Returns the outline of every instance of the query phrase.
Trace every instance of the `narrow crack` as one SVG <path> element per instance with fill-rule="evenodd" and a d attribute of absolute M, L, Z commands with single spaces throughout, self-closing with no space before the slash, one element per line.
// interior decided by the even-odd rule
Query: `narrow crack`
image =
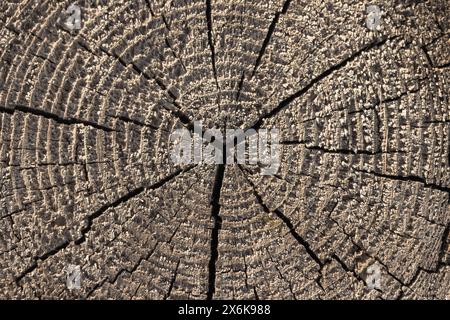
<path fill-rule="evenodd" d="M 149 259 L 156 249 L 159 243 L 156 243 L 154 247 L 144 256 L 139 259 L 133 266 L 131 269 L 122 268 L 115 276 L 112 281 L 108 281 L 108 278 L 106 278 L 102 281 L 101 282 L 96 284 L 88 293 L 85 298 L 89 298 L 93 293 L 104 285 L 107 281 L 111 284 L 113 284 L 116 282 L 120 275 L 126 272 L 130 274 L 130 275 L 134 273 L 139 267 L 142 263 L 143 261 L 147 261 Z"/>
<path fill-rule="evenodd" d="M 349 149 L 329 149 L 318 146 L 305 146 L 306 149 L 320 151 L 324 153 L 334 154 L 351 155 L 376 155 L 383 154 L 402 153 L 406 153 L 406 152 L 402 150 L 386 151 L 373 151 L 363 150 L 353 149 L 355 150 Z"/>
<path fill-rule="evenodd" d="M 253 291 L 255 298 L 255 300 L 260 300 L 258 294 L 257 293 L 256 286 L 253 287 Z"/>
<path fill-rule="evenodd" d="M 275 30 L 277 24 L 281 15 L 286 13 L 289 7 L 291 0 L 286 0 L 284 3 L 281 11 L 277 11 L 270 25 L 267 33 L 260 50 L 253 69 L 250 79 L 254 77 L 258 68 L 261 63 L 262 58 L 270 41 Z"/>
<path fill-rule="evenodd" d="M 325 264 L 320 260 L 320 259 L 316 253 L 311 249 L 311 245 L 295 231 L 295 227 L 294 226 L 288 217 L 283 214 L 280 210 L 276 209 L 271 211 L 264 202 L 260 194 L 256 191 L 256 187 L 252 181 L 248 178 L 242 166 L 238 164 L 238 166 L 243 174 L 246 180 L 252 188 L 253 193 L 257 201 L 266 213 L 269 213 L 273 212 L 278 218 L 282 220 L 289 230 L 291 234 L 300 245 L 302 245 L 310 257 L 321 267 Z"/>
<path fill-rule="evenodd" d="M 103 47 L 101 46 L 96 48 L 96 49 L 110 57 L 116 59 L 120 64 L 126 68 L 131 65 L 133 71 L 138 74 L 142 76 L 147 80 L 151 80 L 155 81 L 158 86 L 164 91 L 173 99 L 172 103 L 176 108 L 171 108 L 164 104 L 163 108 L 170 112 L 173 116 L 177 118 L 192 131 L 193 125 L 188 115 L 185 114 L 181 111 L 182 107 L 176 102 L 177 98 L 177 94 L 168 89 L 166 85 L 159 79 L 152 75 L 148 74 L 142 70 L 133 62 L 127 63 L 123 58 L 116 54 L 111 53 Z M 77 44 L 83 49 L 95 56 L 98 57 L 98 54 L 92 49 L 88 46 L 87 42 L 82 38 L 81 40 L 77 40 Z M 149 1 L 146 2 L 152 15 L 154 16 Z M 68 34 L 72 36 L 69 32 Z M 1 112 L 1 106 L 0 109 Z"/>
<path fill-rule="evenodd" d="M 178 270 L 180 264 L 180 260 L 178 260 L 174 273 L 171 279 L 167 293 L 164 296 L 163 300 L 167 300 L 170 296 L 177 276 Z"/>
<path fill-rule="evenodd" d="M 274 266 L 277 271 L 277 272 L 281 279 L 287 283 L 289 290 L 294 300 L 298 300 L 293 290 L 292 282 L 288 279 L 286 279 L 275 261 L 274 260 L 268 248 L 266 248 L 266 252 L 268 253 L 270 261 L 275 264 L 274 265 Z"/>
<path fill-rule="evenodd" d="M 383 266 L 387 274 L 401 284 L 404 285 L 403 281 L 391 272 L 385 263 L 375 256 L 371 254 L 366 250 L 360 244 L 356 243 L 355 239 L 345 230 L 345 228 L 340 225 L 337 220 L 331 217 L 331 213 L 330 212 L 329 217 L 329 218 L 332 222 L 336 224 L 337 226 L 350 241 L 357 250 L 370 257 Z"/>
<path fill-rule="evenodd" d="M 78 245 L 86 241 L 86 234 L 92 229 L 93 221 L 99 217 L 111 208 L 116 207 L 124 203 L 137 196 L 146 190 L 154 190 L 159 188 L 170 181 L 175 178 L 182 173 L 187 172 L 197 165 L 192 165 L 184 169 L 180 169 L 149 186 L 141 186 L 134 189 L 121 197 L 110 203 L 104 205 L 86 218 L 86 225 L 81 231 L 81 237 L 73 242 Z"/>
<path fill-rule="evenodd" d="M 206 300 L 212 300 L 213 296 L 215 292 L 216 270 L 216 264 L 218 257 L 218 252 L 219 232 L 222 226 L 222 219 L 219 214 L 221 205 L 220 204 L 220 200 L 221 190 L 223 182 L 225 170 L 225 164 L 219 164 L 216 168 L 215 178 L 211 200 L 211 215 L 213 219 L 213 228 L 211 232 L 211 253 L 210 260 L 208 266 L 209 275 L 208 290 Z"/>
<path fill-rule="evenodd" d="M 450 62 L 446 62 L 448 63 L 443 63 L 445 64 L 435 66 L 435 68 L 440 69 L 442 69 L 450 67 Z"/>
<path fill-rule="evenodd" d="M 434 270 L 429 270 L 419 266 L 416 272 L 413 276 L 410 281 L 406 282 L 401 279 L 390 271 L 388 267 L 385 263 L 375 256 L 366 251 L 361 245 L 357 244 L 351 235 L 333 218 L 330 216 L 328 217 L 341 229 L 344 234 L 358 250 L 373 259 L 381 265 L 389 276 L 390 276 L 404 287 L 409 288 L 416 280 L 421 272 L 425 272 L 431 274 L 439 272 L 440 268 L 446 265 L 438 261 L 438 267 Z M 404 295 L 403 289 L 400 289 L 400 294 L 394 300 L 400 300 Z"/>
<path fill-rule="evenodd" d="M 431 270 L 418 266 L 417 270 L 413 276 L 412 276 L 411 280 L 405 283 L 406 282 L 401 282 L 400 279 L 395 279 L 398 281 L 402 284 L 402 286 L 407 288 L 410 289 L 410 288 L 417 280 L 419 276 L 422 272 L 424 272 L 428 274 L 434 274 L 439 273 L 441 268 L 447 266 L 447 265 L 438 261 L 438 262 L 437 266 L 435 270 Z M 402 287 L 400 293 L 395 299 L 396 300 L 400 300 L 404 297 L 405 293 L 404 289 Z M 383 265 L 385 268 L 387 267 Z M 392 275 L 389 273 L 388 273 L 388 274 Z"/>
<path fill-rule="evenodd" d="M 165 36 L 164 41 L 167 46 L 171 50 L 172 54 L 175 58 L 179 60 L 184 70 L 187 71 L 187 69 L 182 59 L 178 56 L 170 43 L 168 38 L 166 37 Z M 170 34 L 171 30 L 172 32 L 171 27 L 166 17 L 162 12 L 160 15 L 160 16 L 166 29 L 167 29 Z M 146 0 L 146 3 L 149 9 L 150 13 L 152 17 L 157 18 L 157 16 L 153 11 L 150 4 L 149 0 Z"/>
<path fill-rule="evenodd" d="M 167 93 L 172 100 L 171 103 L 175 108 L 170 107 L 168 104 L 163 103 L 163 108 L 170 112 L 174 116 L 190 130 L 192 131 L 194 126 L 189 116 L 182 111 L 182 108 L 177 102 L 178 95 L 165 85 L 162 80 L 153 75 L 150 75 L 143 70 L 142 70 L 133 62 L 127 62 L 120 56 L 116 54 L 110 52 L 104 48 L 100 46 L 99 50 L 108 56 L 113 58 L 117 60 L 124 68 L 128 68 L 130 66 L 135 73 L 142 76 L 149 81 L 154 81 L 161 89 Z"/>
<path fill-rule="evenodd" d="M 450 241 L 450 234 L 449 236 L 450 230 L 450 222 L 446 227 L 443 233 L 441 241 L 441 245 L 439 255 L 438 263 L 445 264 L 449 265 L 449 261 L 445 261 L 444 259 L 447 254 L 448 256 L 448 253 L 446 252 L 448 244 Z M 448 257 L 445 258 L 448 260 Z"/>
<path fill-rule="evenodd" d="M 286 145 L 305 145 L 312 142 L 311 140 L 283 140 L 279 142 L 279 144 Z"/>
<path fill-rule="evenodd" d="M 433 63 L 431 58 L 429 54 L 427 48 L 426 50 L 426 46 L 422 46 L 420 47 L 422 51 L 423 51 L 427 61 L 430 67 L 432 68 L 434 67 L 434 63 Z"/>
<path fill-rule="evenodd" d="M 357 172 L 363 173 L 367 174 L 388 179 L 407 182 L 420 182 L 426 187 L 448 193 L 450 194 L 450 187 L 447 187 L 440 185 L 432 183 L 428 183 L 425 178 L 424 178 L 417 176 L 401 176 L 397 175 L 385 174 L 373 171 L 364 170 L 355 168 L 352 168 Z"/>
<path fill-rule="evenodd" d="M 347 272 L 348 272 L 352 273 L 355 278 L 359 281 L 363 283 L 365 287 L 367 287 L 367 283 L 366 282 L 355 270 L 351 268 L 342 260 L 335 254 L 331 255 L 332 259 L 339 263 L 343 269 Z M 378 291 L 379 291 L 379 289 L 375 289 Z"/>
<path fill-rule="evenodd" d="M 450 123 L 450 119 L 446 119 L 448 120 L 433 120 L 423 121 L 423 123 L 430 124 L 445 124 Z"/>
<path fill-rule="evenodd" d="M 372 110 L 376 112 L 375 117 L 379 118 L 377 109 L 380 105 L 389 103 L 401 100 L 404 97 L 410 94 L 419 92 L 423 88 L 420 86 L 416 89 L 402 92 L 402 93 L 396 96 L 388 98 L 381 100 L 377 97 L 377 101 L 371 106 L 355 110 L 349 111 L 348 112 L 349 115 L 360 113 Z M 305 123 L 313 121 L 320 119 L 324 119 L 332 117 L 335 113 L 344 111 L 348 110 L 348 106 L 343 108 L 340 108 L 332 110 L 322 116 L 318 116 L 316 117 L 303 119 L 300 123 Z M 418 83 L 421 84 L 428 77 L 418 79 Z"/>
<path fill-rule="evenodd" d="M 112 202 L 104 205 L 97 210 L 86 218 L 86 226 L 81 229 L 81 237 L 75 240 L 74 243 L 77 245 L 79 245 L 86 241 L 86 234 L 92 229 L 93 221 L 99 217 L 110 209 L 118 206 L 128 201 L 134 197 L 142 193 L 146 188 L 142 186 L 137 188 L 136 188 Z"/>
<path fill-rule="evenodd" d="M 38 266 L 37 261 L 39 260 L 44 261 L 50 257 L 56 254 L 60 251 L 64 249 L 70 244 L 70 240 L 65 240 L 57 246 L 42 255 L 33 257 L 33 261 L 31 265 L 17 276 L 15 279 L 15 283 L 19 286 L 19 283 L 25 276 L 34 271 L 37 267 Z"/>
<path fill-rule="evenodd" d="M 208 264 L 208 288 L 206 300 L 212 300 L 215 292 L 216 272 L 216 265 L 218 257 L 219 233 L 222 226 L 222 219 L 220 216 L 220 211 L 221 205 L 220 203 L 221 191 L 225 174 L 225 166 L 227 155 L 226 144 L 222 143 L 222 163 L 216 166 L 215 178 L 210 202 L 211 206 L 211 216 L 213 220 L 213 227 L 211 231 L 210 254 L 210 260 Z"/>
<path fill-rule="evenodd" d="M 251 80 L 255 75 L 257 70 L 261 63 L 262 58 L 264 55 L 269 44 L 273 34 L 276 26 L 281 15 L 286 13 L 292 0 L 286 0 L 283 5 L 281 11 L 277 11 L 274 16 L 271 23 L 270 22 L 269 28 L 260 49 L 259 48 L 258 56 L 253 67 L 253 70 L 250 76 L 247 80 Z M 239 101 L 244 83 L 245 77 L 245 71 L 243 71 L 241 76 L 241 80 L 239 82 L 238 90 L 236 96 L 236 100 Z"/>
<path fill-rule="evenodd" d="M 219 89 L 219 85 L 217 75 L 216 63 L 216 59 L 215 48 L 213 39 L 212 12 L 211 0 L 205 0 L 206 4 L 206 16 L 208 33 L 208 42 L 210 49 L 211 53 L 211 57 L 213 72 L 217 89 Z"/>
<path fill-rule="evenodd" d="M 245 77 L 245 71 L 242 71 L 241 77 L 240 81 L 238 85 L 238 89 L 236 95 L 236 101 L 239 101 L 241 93 L 242 90 Z"/>
<path fill-rule="evenodd" d="M 113 203 L 106 204 L 86 218 L 86 226 L 81 231 L 82 236 L 74 241 L 74 244 L 79 245 L 86 241 L 86 234 L 92 229 L 93 221 L 99 217 L 109 209 L 118 206 L 123 203 L 140 194 L 145 190 L 149 189 L 152 190 L 158 189 L 182 173 L 187 172 L 197 165 L 192 165 L 184 169 L 180 169 L 169 175 L 157 182 L 147 187 L 143 186 L 137 188 L 112 202 Z M 65 240 L 60 244 L 42 255 L 33 257 L 33 261 L 31 265 L 18 275 L 15 279 L 17 285 L 27 275 L 34 271 L 37 267 L 37 260 L 45 261 L 48 258 L 56 254 L 60 251 L 66 248 L 70 244 L 71 240 Z"/>
<path fill-rule="evenodd" d="M 261 116 L 250 128 L 255 130 L 259 129 L 265 120 L 270 118 L 276 115 L 283 110 L 292 102 L 303 95 L 311 89 L 315 85 L 332 74 L 336 71 L 344 67 L 349 63 L 353 61 L 364 53 L 370 50 L 381 47 L 383 45 L 389 40 L 397 39 L 397 35 L 389 38 L 385 38 L 381 40 L 378 40 L 365 45 L 357 51 L 339 63 L 329 68 L 311 80 L 308 84 L 298 91 L 291 95 L 286 98 L 279 103 L 277 107 L 266 113 Z"/>
<path fill-rule="evenodd" d="M 276 12 L 270 24 L 265 38 L 259 51 L 258 56 L 255 62 L 253 70 L 248 80 L 251 80 L 255 75 L 265 53 L 267 47 L 270 41 L 275 30 L 277 24 L 281 15 L 286 13 L 289 7 L 291 0 L 286 0 L 283 5 L 282 10 Z M 241 77 L 239 84 L 238 89 L 236 96 L 236 100 L 238 101 L 240 97 L 245 77 L 245 71 L 243 71 Z"/>
<path fill-rule="evenodd" d="M 377 96 L 377 101 L 372 105 L 370 107 L 364 108 L 358 110 L 350 111 L 348 113 L 349 115 L 363 112 L 371 110 L 377 111 L 376 107 L 377 107 L 383 104 L 387 104 L 392 102 L 399 101 L 406 96 L 419 92 L 422 88 L 420 85 L 417 89 L 409 90 L 403 92 L 396 96 L 380 100 L 379 96 L 378 98 Z M 418 79 L 418 83 L 421 84 L 424 80 L 428 79 L 426 78 L 427 77 Z M 338 111 L 343 111 L 341 110 L 335 110 Z M 315 119 L 310 119 L 313 120 Z"/>
<path fill-rule="evenodd" d="M 109 116 L 112 118 L 120 120 L 126 123 L 131 123 L 137 125 L 137 126 L 146 127 L 150 128 L 154 130 L 158 130 L 160 129 L 164 131 L 168 131 L 166 130 L 158 127 L 151 124 L 150 124 L 133 119 L 130 118 L 125 116 L 120 115 L 118 116 Z"/>
<path fill-rule="evenodd" d="M 56 123 L 68 125 L 75 125 L 80 124 L 86 126 L 92 127 L 106 132 L 111 132 L 116 131 L 115 129 L 102 125 L 96 123 L 92 121 L 81 119 L 74 118 L 70 117 L 66 118 L 42 109 L 33 108 L 28 106 L 22 105 L 15 105 L 10 108 L 0 106 L 0 112 L 11 114 L 15 114 L 15 111 L 19 111 L 28 114 L 32 114 L 39 117 L 43 117 L 47 119 L 55 121 Z"/>
<path fill-rule="evenodd" d="M 153 16 L 155 15 L 152 9 L 151 5 L 150 0 L 145 0 L 145 2 L 152 16 Z"/>

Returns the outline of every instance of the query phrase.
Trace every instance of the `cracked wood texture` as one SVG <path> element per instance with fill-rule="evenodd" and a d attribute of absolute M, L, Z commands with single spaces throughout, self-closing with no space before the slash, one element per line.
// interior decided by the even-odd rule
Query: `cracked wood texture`
<path fill-rule="evenodd" d="M 450 299 L 449 198 L 450 189 L 449 152 L 450 115 L 449 108 L 449 7 L 447 1 L 375 1 L 382 8 L 381 29 L 373 32 L 366 27 L 366 2 L 349 0 L 319 1 L 271 0 L 78 1 L 82 11 L 82 29 L 69 31 L 64 23 L 70 1 L 4 0 L 0 4 L 0 298 L 62 299 Z M 202 121 L 205 128 L 279 128 L 281 138 L 281 164 L 277 175 L 261 176 L 259 165 L 176 165 L 170 161 L 169 137 L 173 130 L 185 127 L 192 130 L 194 121 Z M 77 265 L 81 268 L 81 288 L 69 290 L 66 286 L 66 266 Z M 381 268 L 381 286 L 375 290 L 368 289 L 369 265 Z"/>

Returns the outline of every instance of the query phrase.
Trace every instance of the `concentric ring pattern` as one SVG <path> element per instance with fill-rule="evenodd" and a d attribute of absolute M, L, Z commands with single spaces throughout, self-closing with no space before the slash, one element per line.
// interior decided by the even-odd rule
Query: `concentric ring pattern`
<path fill-rule="evenodd" d="M 368 2 L 347 0 L 308 1 L 272 0 L 80 1 L 82 24 L 78 31 L 66 27 L 68 1 L 7 0 L 0 3 L 0 298 L 46 299 L 383 299 L 450 298 L 449 247 L 450 195 L 449 8 L 445 1 L 376 1 L 382 12 L 379 29 L 371 30 L 366 23 Z M 261 175 L 261 164 L 176 164 L 171 161 L 170 133 L 179 128 L 192 130 L 197 120 L 205 128 L 278 129 L 280 133 L 280 167 L 276 175 Z M 73 264 L 81 269 L 81 287 L 67 288 L 67 268 Z M 381 285 L 371 286 L 374 267 L 378 271 Z"/>

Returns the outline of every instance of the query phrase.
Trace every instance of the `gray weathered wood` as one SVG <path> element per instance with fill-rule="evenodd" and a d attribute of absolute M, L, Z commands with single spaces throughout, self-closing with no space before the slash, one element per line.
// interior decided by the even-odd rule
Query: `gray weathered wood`
<path fill-rule="evenodd" d="M 450 205 L 449 16 L 447 1 L 376 1 L 383 11 L 380 31 L 370 31 L 366 26 L 366 1 L 225 0 L 147 1 L 82 1 L 82 29 L 70 30 L 64 25 L 65 11 L 72 1 L 1 1 L 0 5 L 0 298 L 227 299 L 450 299 Z M 192 128 L 193 121 L 202 121 L 205 127 L 228 128 L 279 128 L 281 135 L 281 168 L 276 176 L 262 176 L 257 165 L 176 165 L 170 161 L 169 134 L 178 128 Z M 81 288 L 68 290 L 65 270 L 68 265 L 81 266 Z M 369 266 L 378 265 L 381 271 L 381 287 L 375 291 L 368 288 Z"/>

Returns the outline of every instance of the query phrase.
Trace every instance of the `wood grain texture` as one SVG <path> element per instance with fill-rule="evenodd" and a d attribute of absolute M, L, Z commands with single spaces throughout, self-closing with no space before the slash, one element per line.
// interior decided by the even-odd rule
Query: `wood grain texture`
<path fill-rule="evenodd" d="M 383 12 L 380 31 L 371 31 L 365 26 L 367 2 L 346 0 L 322 1 L 269 0 L 80 1 L 83 28 L 71 31 L 64 25 L 65 11 L 72 1 L 5 0 L 0 2 L 0 299 L 182 299 L 450 299 L 450 137 L 449 83 L 450 43 L 448 27 L 450 12 L 448 1 L 377 1 Z M 259 165 L 175 165 L 170 159 L 169 135 L 183 126 L 191 130 L 194 121 L 202 121 L 205 127 L 254 129 L 279 128 L 281 137 L 281 167 L 275 176 L 261 176 Z M 65 268 L 70 264 L 82 267 L 81 289 L 67 289 Z M 376 264 L 381 268 L 381 289 L 369 290 L 367 267 Z"/>

